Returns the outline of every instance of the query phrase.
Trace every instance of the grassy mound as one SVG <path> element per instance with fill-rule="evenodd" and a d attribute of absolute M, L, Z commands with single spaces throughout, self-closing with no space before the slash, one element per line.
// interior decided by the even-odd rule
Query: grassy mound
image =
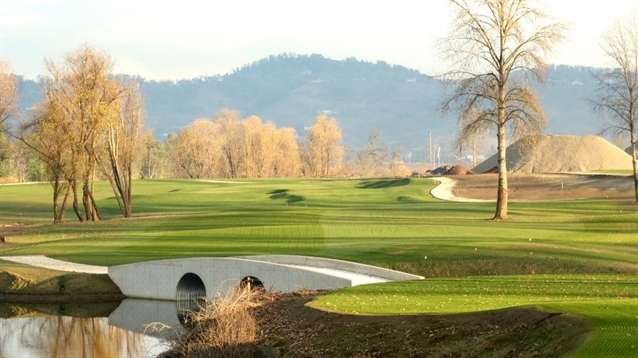
<path fill-rule="evenodd" d="M 104 299 L 113 299 L 121 296 L 120 290 L 110 279 L 107 274 L 100 275 L 64 272 L 45 269 L 4 261 L 0 261 L 0 293 L 4 301 L 44 301 L 48 300 L 69 301 L 81 299 L 99 300 Z"/>

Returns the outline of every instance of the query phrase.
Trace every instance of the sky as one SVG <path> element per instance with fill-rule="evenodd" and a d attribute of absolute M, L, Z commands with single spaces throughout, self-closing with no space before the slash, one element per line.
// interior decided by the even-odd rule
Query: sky
<path fill-rule="evenodd" d="M 435 44 L 449 31 L 450 7 L 445 0 L 192 0 L 164 1 L 159 0 L 57 1 L 0 0 L 0 57 L 11 65 L 14 73 L 33 79 L 45 74 L 44 58 L 60 63 L 66 55 L 85 43 L 107 52 L 116 62 L 115 72 L 138 75 L 150 79 L 183 79 L 224 74 L 265 57 L 282 53 L 318 54 L 337 60 L 352 57 L 370 62 L 382 61 L 416 69 L 428 75 L 442 74 L 446 69 Z M 637 0 L 545 0 L 545 10 L 557 20 L 568 23 L 570 28 L 565 41 L 556 47 L 548 63 L 598 67 L 608 67 L 612 65 L 600 49 L 600 35 L 617 19 L 638 8 Z"/>

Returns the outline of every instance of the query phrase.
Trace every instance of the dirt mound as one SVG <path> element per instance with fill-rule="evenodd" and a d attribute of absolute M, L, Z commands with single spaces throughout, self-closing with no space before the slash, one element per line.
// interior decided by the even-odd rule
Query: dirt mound
<path fill-rule="evenodd" d="M 450 168 L 447 171 L 444 175 L 463 175 L 474 174 L 470 169 L 462 165 L 455 165 Z"/>
<path fill-rule="evenodd" d="M 633 153 L 632 146 L 630 146 L 626 148 L 625 151 L 627 153 L 631 156 Z"/>
<path fill-rule="evenodd" d="M 632 168 L 631 157 L 621 149 L 599 136 L 546 135 L 537 135 L 524 138 L 507 147 L 507 167 L 509 172 L 530 173 L 586 172 L 600 170 L 627 170 Z M 485 173 L 498 164 L 496 154 L 471 170 L 475 173 Z"/>

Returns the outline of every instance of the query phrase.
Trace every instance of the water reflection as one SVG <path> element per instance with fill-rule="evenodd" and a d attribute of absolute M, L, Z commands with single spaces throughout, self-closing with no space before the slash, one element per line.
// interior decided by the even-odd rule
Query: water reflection
<path fill-rule="evenodd" d="M 176 333 L 182 332 L 184 329 L 179 319 L 183 312 L 178 312 L 178 302 L 167 301 L 136 299 L 125 299 L 109 316 L 108 321 L 110 325 L 122 328 L 131 331 L 141 333 L 163 339 L 170 339 L 174 338 Z M 148 324 L 158 322 L 169 327 L 168 329 L 156 330 L 149 328 Z"/>
<path fill-rule="evenodd" d="M 174 337 L 175 333 L 183 329 L 178 319 L 178 310 L 175 302 L 130 299 L 126 299 L 106 317 L 72 317 L 68 315 L 53 315 L 61 311 L 58 306 L 54 307 L 43 305 L 35 306 L 5 305 L 0 307 L 5 316 L 10 312 L 18 316 L 0 320 L 0 357 L 155 357 L 169 348 L 166 340 Z M 159 331 L 147 329 L 147 325 L 154 322 L 160 322 L 172 328 Z M 67 308 L 63 314 L 73 314 Z M 97 314 L 104 316 L 103 310 Z"/>

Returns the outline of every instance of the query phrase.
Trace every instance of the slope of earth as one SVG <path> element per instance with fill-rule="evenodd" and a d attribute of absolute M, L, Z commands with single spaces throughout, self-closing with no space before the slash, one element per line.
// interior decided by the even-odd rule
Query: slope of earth
<path fill-rule="evenodd" d="M 514 173 L 508 175 L 509 199 L 514 201 L 521 200 L 561 200 L 584 199 L 635 199 L 633 178 L 628 175 L 580 174 L 534 174 Z M 479 175 L 466 175 L 448 176 L 456 182 L 452 189 L 452 194 L 459 197 L 486 200 L 496 200 L 498 174 L 481 174 Z"/>
<path fill-rule="evenodd" d="M 318 293 L 305 291 L 296 293 L 267 295 L 261 303 L 252 308 L 259 332 L 257 341 L 238 346 L 215 348 L 210 347 L 196 352 L 197 357 L 226 357 L 232 352 L 234 356 L 259 357 L 483 357 L 562 357 L 581 343 L 590 327 L 588 321 L 574 316 L 528 307 L 455 315 L 352 315 L 327 312 L 306 306 Z M 162 354 L 161 358 L 171 358 L 192 356 L 193 352 L 181 355 L 178 349 Z"/>
<path fill-rule="evenodd" d="M 538 135 L 524 138 L 507 147 L 507 154 L 506 158 L 508 171 L 522 173 L 553 173 L 576 172 L 587 172 L 601 170 L 632 170 L 631 156 L 602 137 L 596 136 L 552 135 Z M 471 170 L 475 173 L 484 173 L 497 166 L 498 155 L 495 154 Z"/>
<path fill-rule="evenodd" d="M 529 308 L 510 309 L 458 315 L 400 315 L 386 316 L 346 315 L 317 310 L 304 305 L 313 297 L 298 297 L 287 295 L 270 304 L 262 307 L 256 313 L 263 332 L 262 342 L 267 346 L 278 347 L 283 356 L 308 357 L 449 357 L 471 357 L 475 356 L 494 357 L 556 357 L 561 356 L 576 346 L 587 329 L 587 323 L 581 318 Z"/>

